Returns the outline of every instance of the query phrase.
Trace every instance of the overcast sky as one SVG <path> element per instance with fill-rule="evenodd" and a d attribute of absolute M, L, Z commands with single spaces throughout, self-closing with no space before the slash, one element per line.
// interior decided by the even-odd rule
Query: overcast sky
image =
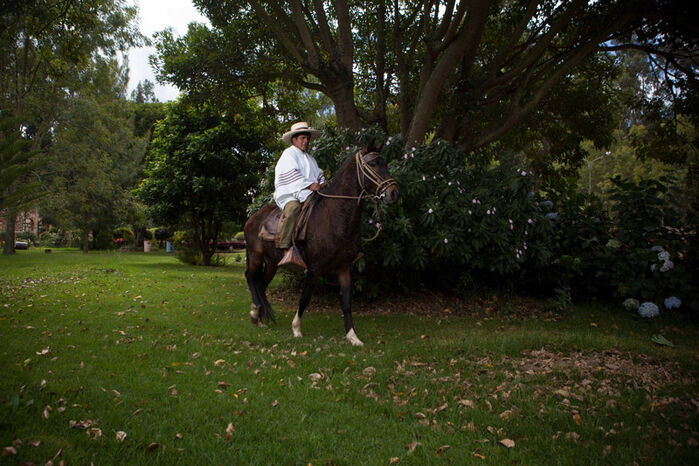
<path fill-rule="evenodd" d="M 208 20 L 200 14 L 193 5 L 191 0 L 131 0 L 131 3 L 139 6 L 140 22 L 140 31 L 151 40 L 153 33 L 171 27 L 177 37 L 186 33 L 188 24 L 192 22 L 202 22 L 208 24 Z M 148 62 L 148 56 L 155 53 L 155 47 L 144 47 L 130 50 L 128 54 L 130 73 L 128 92 L 129 97 L 131 92 L 141 80 L 148 79 L 155 84 L 155 95 L 162 102 L 176 99 L 180 93 L 176 87 L 169 85 L 161 85 L 156 82 L 154 74 Z"/>

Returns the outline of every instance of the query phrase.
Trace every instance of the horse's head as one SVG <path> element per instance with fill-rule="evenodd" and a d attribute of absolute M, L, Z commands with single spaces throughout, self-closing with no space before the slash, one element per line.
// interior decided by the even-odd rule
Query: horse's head
<path fill-rule="evenodd" d="M 386 163 L 382 157 L 380 152 L 381 148 L 374 148 L 370 146 L 357 152 L 356 156 L 358 176 L 362 189 L 371 194 L 376 198 L 381 200 L 386 204 L 393 204 L 399 199 L 399 191 L 396 181 L 391 177 Z"/>

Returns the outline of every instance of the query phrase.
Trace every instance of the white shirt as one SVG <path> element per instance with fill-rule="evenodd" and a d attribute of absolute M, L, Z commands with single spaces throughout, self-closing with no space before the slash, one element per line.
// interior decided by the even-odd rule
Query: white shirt
<path fill-rule="evenodd" d="M 311 155 L 294 146 L 290 146 L 282 154 L 275 168 L 275 186 L 274 199 L 277 205 L 283 210 L 285 205 L 290 201 L 295 200 L 303 203 L 313 191 L 307 189 L 311 184 L 324 182 L 325 178 L 316 161 Z"/>

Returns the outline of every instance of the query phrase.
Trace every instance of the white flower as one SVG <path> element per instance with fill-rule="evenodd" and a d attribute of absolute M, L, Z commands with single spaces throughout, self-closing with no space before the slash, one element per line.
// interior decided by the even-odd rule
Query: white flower
<path fill-rule="evenodd" d="M 659 309 L 657 305 L 651 302 L 643 302 L 638 309 L 638 314 L 645 318 L 650 318 L 659 315 Z"/>
<path fill-rule="evenodd" d="M 526 176 L 527 174 L 527 172 L 523 170 L 522 169 L 521 174 L 522 176 Z"/>
<path fill-rule="evenodd" d="M 468 210 L 468 214 L 471 215 L 472 215 L 472 211 L 470 210 Z"/>
<path fill-rule="evenodd" d="M 429 214 L 432 214 L 433 213 L 433 209 L 431 207 L 428 211 Z"/>
<path fill-rule="evenodd" d="M 444 243 L 447 244 L 448 243 L 448 239 L 446 238 L 444 238 Z"/>
<path fill-rule="evenodd" d="M 660 269 L 660 272 L 666 272 L 674 268 L 674 263 L 675 262 L 668 260 L 664 262 Z"/>

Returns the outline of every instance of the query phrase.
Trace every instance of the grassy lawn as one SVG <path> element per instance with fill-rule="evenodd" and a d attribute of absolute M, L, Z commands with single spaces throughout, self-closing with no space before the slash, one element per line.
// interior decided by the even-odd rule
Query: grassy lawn
<path fill-rule="evenodd" d="M 400 296 L 357 306 L 355 326 L 366 347 L 357 350 L 344 340 L 341 311 L 322 298 L 312 302 L 303 322 L 304 338 L 294 339 L 289 328 L 295 307 L 288 293 L 275 292 L 278 325 L 260 329 L 248 323 L 249 297 L 243 273 L 244 262 L 231 261 L 223 268 L 186 267 L 165 253 L 88 253 L 55 249 L 50 255 L 34 248 L 0 260 L 0 464 L 44 463 L 89 464 L 403 464 L 696 464 L 699 454 L 699 343 L 696 323 L 681 315 L 666 313 L 651 321 L 602 306 L 580 306 L 561 314 L 547 312 L 545 302 L 488 298 L 436 307 L 432 313 Z M 676 346 L 660 346 L 650 339 L 660 333 Z"/>

